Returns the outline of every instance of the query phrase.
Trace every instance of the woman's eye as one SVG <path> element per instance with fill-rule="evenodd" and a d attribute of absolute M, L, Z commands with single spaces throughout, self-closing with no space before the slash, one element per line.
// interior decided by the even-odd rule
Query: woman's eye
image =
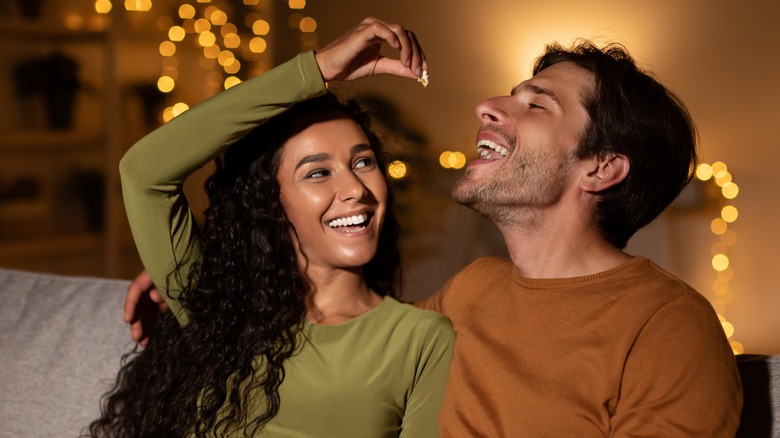
<path fill-rule="evenodd" d="M 529 108 L 534 109 L 544 109 L 544 107 L 540 105 L 534 103 L 530 103 L 528 104 Z"/>
<path fill-rule="evenodd" d="M 307 174 L 306 177 L 308 179 L 320 178 L 324 177 L 328 175 L 328 171 L 324 170 L 316 170 Z"/>
<path fill-rule="evenodd" d="M 374 164 L 374 160 L 372 158 L 368 157 L 364 157 L 356 161 L 354 167 L 357 168 L 363 168 L 372 166 Z"/>

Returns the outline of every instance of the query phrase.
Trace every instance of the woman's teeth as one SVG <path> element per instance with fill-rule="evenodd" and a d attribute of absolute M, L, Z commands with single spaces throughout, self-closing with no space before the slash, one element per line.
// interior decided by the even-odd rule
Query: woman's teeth
<path fill-rule="evenodd" d="M 366 222 L 368 218 L 368 214 L 366 213 L 357 215 L 335 219 L 329 222 L 328 225 L 333 228 L 339 227 L 343 227 L 360 225 Z"/>

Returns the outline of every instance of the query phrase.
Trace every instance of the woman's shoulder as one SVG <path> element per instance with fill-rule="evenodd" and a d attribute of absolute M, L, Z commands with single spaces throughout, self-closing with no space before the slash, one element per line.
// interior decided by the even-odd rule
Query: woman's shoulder
<path fill-rule="evenodd" d="M 435 311 L 418 308 L 410 304 L 401 302 L 391 297 L 385 297 L 384 305 L 388 308 L 388 313 L 392 315 L 395 320 L 416 331 L 431 334 L 440 334 L 445 335 L 453 333 L 452 325 L 449 319 L 445 316 Z"/>

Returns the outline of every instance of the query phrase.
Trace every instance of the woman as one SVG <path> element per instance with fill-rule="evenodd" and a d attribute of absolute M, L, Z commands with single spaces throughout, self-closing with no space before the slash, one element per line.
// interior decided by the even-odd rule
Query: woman
<path fill-rule="evenodd" d="M 391 201 L 384 177 L 384 158 L 378 144 L 355 110 L 326 96 L 324 81 L 350 80 L 384 72 L 414 79 L 426 64 L 413 34 L 398 26 L 370 18 L 316 54 L 307 53 L 198 105 L 141 140 L 128 151 L 120 166 L 126 207 L 137 246 L 145 265 L 171 308 L 148 347 L 125 365 L 99 419 L 91 425 L 91 434 L 124 436 L 243 435 L 342 437 L 438 436 L 437 420 L 452 351 L 453 332 L 446 318 L 395 301 L 398 261 L 395 221 L 387 213 Z M 203 230 L 198 233 L 181 188 L 185 178 L 228 147 L 206 187 L 210 202 Z M 383 41 L 400 51 L 400 60 L 387 59 L 378 53 Z"/>

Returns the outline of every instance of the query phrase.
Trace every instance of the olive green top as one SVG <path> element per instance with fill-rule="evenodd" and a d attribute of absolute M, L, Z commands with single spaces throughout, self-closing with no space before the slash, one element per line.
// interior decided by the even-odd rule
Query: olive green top
<path fill-rule="evenodd" d="M 438 418 L 453 349 L 454 333 L 448 319 L 434 312 L 418 309 L 386 297 L 379 306 L 343 324 L 326 326 L 306 323 L 299 336 L 302 341 L 300 352 L 285 362 L 286 376 L 280 388 L 281 409 L 266 426 L 262 434 L 277 437 L 438 437 Z M 162 286 L 166 301 L 182 324 L 188 323 L 186 315 L 177 299 L 182 287 L 175 274 L 168 281 L 168 274 L 183 260 L 178 272 L 184 278 L 192 262 L 200 257 L 200 248 L 195 235 L 195 221 L 182 191 L 183 180 L 227 147 L 264 121 L 282 112 L 294 103 L 325 94 L 325 88 L 312 52 L 307 52 L 280 66 L 217 95 L 192 108 L 143 138 L 130 149 L 119 164 L 126 211 L 140 256 L 156 285 Z"/>

